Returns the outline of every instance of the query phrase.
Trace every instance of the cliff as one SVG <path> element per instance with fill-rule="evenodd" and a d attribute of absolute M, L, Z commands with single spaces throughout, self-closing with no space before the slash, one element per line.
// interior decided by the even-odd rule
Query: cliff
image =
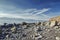
<path fill-rule="evenodd" d="M 55 21 L 60 22 L 60 16 L 55 17 L 51 18 L 50 17 L 49 21 Z"/>

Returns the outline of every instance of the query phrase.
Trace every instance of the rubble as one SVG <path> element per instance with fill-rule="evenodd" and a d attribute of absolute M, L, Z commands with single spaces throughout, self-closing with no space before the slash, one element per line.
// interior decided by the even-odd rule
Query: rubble
<path fill-rule="evenodd" d="M 7 24 L 1 25 L 0 26 L 0 39 L 3 40 L 60 40 L 59 35 L 60 37 L 59 33 L 60 35 L 60 25 L 57 25 L 56 21 L 45 21 L 45 22 L 31 23 L 25 23 L 25 22 L 21 24 L 20 23 L 18 24 L 9 24 L 5 25 Z M 58 37 L 57 38 L 57 36 L 58 36 Z"/>

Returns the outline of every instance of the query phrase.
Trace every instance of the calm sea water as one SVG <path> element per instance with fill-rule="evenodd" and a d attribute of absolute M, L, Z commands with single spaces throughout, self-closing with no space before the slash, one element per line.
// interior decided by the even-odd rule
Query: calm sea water
<path fill-rule="evenodd" d="M 17 23 L 28 22 L 30 23 L 37 22 L 37 20 L 27 20 L 21 19 L 17 19 L 5 18 L 0 18 L 0 24 L 7 23 Z"/>

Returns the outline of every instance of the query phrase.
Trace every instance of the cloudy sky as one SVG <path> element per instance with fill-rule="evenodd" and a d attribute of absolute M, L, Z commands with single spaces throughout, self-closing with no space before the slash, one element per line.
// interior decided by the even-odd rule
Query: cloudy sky
<path fill-rule="evenodd" d="M 35 20 L 46 20 L 50 18 L 50 17 L 59 16 L 60 14 L 60 0 L 0 0 L 0 18 L 4 18 L 2 17 L 9 18 L 20 18 L 26 20 L 32 19 Z"/>

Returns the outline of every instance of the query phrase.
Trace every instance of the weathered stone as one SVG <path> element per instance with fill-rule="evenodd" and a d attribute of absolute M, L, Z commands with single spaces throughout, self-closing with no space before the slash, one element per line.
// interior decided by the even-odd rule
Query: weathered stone
<path fill-rule="evenodd" d="M 60 40 L 60 37 L 56 37 L 56 40 Z"/>
<path fill-rule="evenodd" d="M 12 30 L 10 31 L 15 32 L 16 31 L 16 27 L 14 27 L 10 29 Z"/>
<path fill-rule="evenodd" d="M 44 27 L 45 26 L 49 26 L 50 21 L 49 23 L 49 21 L 46 21 L 42 23 Z"/>
<path fill-rule="evenodd" d="M 54 26 L 54 29 L 58 29 L 59 27 L 58 26 Z"/>
<path fill-rule="evenodd" d="M 41 26 L 43 26 L 43 22 L 41 22 Z"/>
<path fill-rule="evenodd" d="M 6 38 L 10 37 L 8 36 L 10 35 L 6 35 Z"/>
<path fill-rule="evenodd" d="M 56 21 L 50 21 L 50 27 L 52 27 L 56 26 Z"/>
<path fill-rule="evenodd" d="M 27 25 L 23 25 L 22 29 L 23 27 L 23 29 L 27 28 Z"/>
<path fill-rule="evenodd" d="M 22 25 L 27 25 L 27 23 L 25 22 L 23 22 Z"/>
<path fill-rule="evenodd" d="M 34 36 L 36 37 L 35 38 L 36 40 L 42 38 L 42 35 L 38 34 Z"/>
<path fill-rule="evenodd" d="M 55 17 L 51 18 L 48 20 L 51 22 L 52 21 L 56 21 L 58 26 L 59 24 L 60 26 L 60 16 Z"/>
<path fill-rule="evenodd" d="M 60 22 L 58 22 L 57 25 L 60 26 Z"/>
<path fill-rule="evenodd" d="M 38 25 L 41 25 L 41 22 L 39 22 Z"/>

